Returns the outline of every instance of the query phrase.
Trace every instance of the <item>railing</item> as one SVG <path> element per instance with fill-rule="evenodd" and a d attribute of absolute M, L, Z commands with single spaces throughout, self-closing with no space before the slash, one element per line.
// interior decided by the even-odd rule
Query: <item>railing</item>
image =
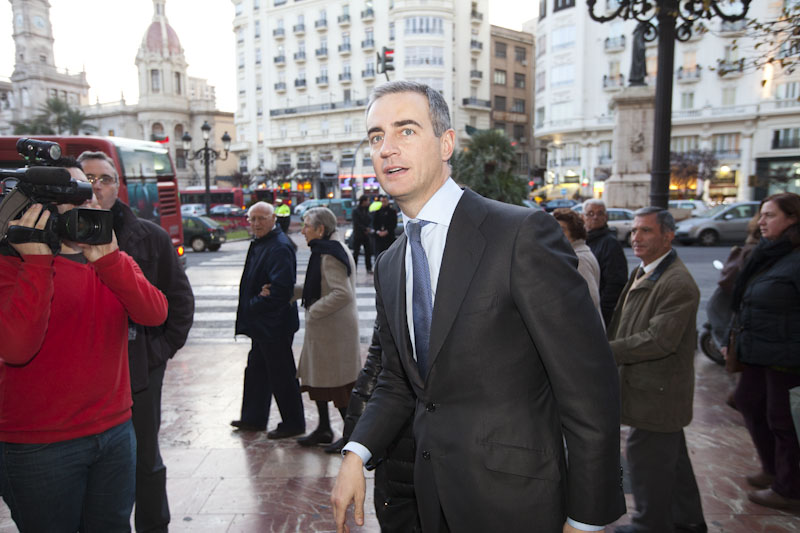
<path fill-rule="evenodd" d="M 315 28 L 320 29 L 327 29 L 327 19 L 320 19 L 315 21 Z"/>
<path fill-rule="evenodd" d="M 603 85 L 604 89 L 610 90 L 619 89 L 624 86 L 624 74 L 619 74 L 616 76 L 603 75 Z"/>
<path fill-rule="evenodd" d="M 278 82 L 274 84 L 274 89 L 277 91 L 285 91 L 287 87 L 285 82 Z"/>
<path fill-rule="evenodd" d="M 361 12 L 361 19 L 365 21 L 374 19 L 374 10 L 370 8 L 367 9 L 362 11 Z"/>
<path fill-rule="evenodd" d="M 471 70 L 470 73 L 470 78 L 475 79 L 482 79 L 482 71 L 478 70 Z"/>
<path fill-rule="evenodd" d="M 285 35 L 285 29 L 283 28 L 275 28 L 273 31 L 273 36 L 277 38 L 283 38 Z"/>
<path fill-rule="evenodd" d="M 471 98 L 462 98 L 462 106 L 474 106 L 487 108 L 491 109 L 491 102 L 487 100 L 483 100 L 476 98 L 469 97 Z"/>
<path fill-rule="evenodd" d="M 691 82 L 699 81 L 701 77 L 702 68 L 700 65 L 696 65 L 694 68 L 688 69 L 690 68 L 679 67 L 677 71 L 677 77 L 678 81 Z"/>
<path fill-rule="evenodd" d="M 604 47 L 606 51 L 621 50 L 625 48 L 626 42 L 626 37 L 623 35 L 615 37 L 607 37 L 604 43 Z"/>
<path fill-rule="evenodd" d="M 293 32 L 297 34 L 306 32 L 305 31 L 305 24 L 298 24 L 293 26 Z"/>
<path fill-rule="evenodd" d="M 727 159 L 733 159 L 737 160 L 741 158 L 741 149 L 721 149 L 719 150 L 714 150 L 713 152 L 716 158 L 720 160 Z"/>
<path fill-rule="evenodd" d="M 483 47 L 483 43 L 479 41 L 475 40 L 471 40 L 470 45 L 471 50 L 476 51 L 481 51 Z"/>
<path fill-rule="evenodd" d="M 304 61 L 306 60 L 306 56 L 305 52 L 297 52 L 293 54 L 293 57 L 295 61 Z"/>
<path fill-rule="evenodd" d="M 351 45 L 348 43 L 343 43 L 345 44 L 340 44 L 338 47 L 338 51 L 341 53 L 350 53 L 351 49 Z"/>
<path fill-rule="evenodd" d="M 717 69 L 719 76 L 733 75 L 742 74 L 744 69 L 744 59 L 742 58 L 737 60 L 729 60 L 719 59 Z"/>
<path fill-rule="evenodd" d="M 345 73 L 340 73 L 338 76 L 339 81 L 351 81 L 352 79 L 352 74 L 349 72 L 343 72 Z"/>
<path fill-rule="evenodd" d="M 367 39 L 361 41 L 361 48 L 366 50 L 367 49 L 372 49 L 375 47 L 375 43 L 374 39 Z"/>
<path fill-rule="evenodd" d="M 481 13 L 476 10 L 472 10 L 470 15 L 472 20 L 475 21 L 482 21 L 484 17 L 482 13 Z"/>
<path fill-rule="evenodd" d="M 315 56 L 318 57 L 326 57 L 328 54 L 328 49 L 326 48 L 319 48 L 315 50 Z"/>
<path fill-rule="evenodd" d="M 305 78 L 297 78 L 296 80 L 295 78 L 294 85 L 296 87 L 306 87 L 307 83 Z"/>
<path fill-rule="evenodd" d="M 348 109 L 365 106 L 367 102 L 366 98 L 359 100 L 355 100 L 318 104 L 311 105 L 273 109 L 270 110 L 270 116 L 276 117 L 281 116 L 308 113 L 341 109 Z"/>
<path fill-rule="evenodd" d="M 743 19 L 742 20 L 732 21 L 727 21 L 723 20 L 720 24 L 720 32 L 728 33 L 739 32 L 744 31 L 747 25 L 747 21 Z"/>
<path fill-rule="evenodd" d="M 317 77 L 316 78 L 316 84 L 319 85 L 328 85 L 329 80 L 328 76 L 319 76 Z"/>
<path fill-rule="evenodd" d="M 348 14 L 344 14 L 337 17 L 337 22 L 341 25 L 346 25 L 350 24 L 350 15 Z"/>
<path fill-rule="evenodd" d="M 374 78 L 376 75 L 376 71 L 373 69 L 365 69 L 367 70 L 362 70 L 361 73 L 362 78 Z"/>
<path fill-rule="evenodd" d="M 281 64 L 285 63 L 285 59 L 286 60 L 284 55 L 279 55 L 281 56 L 275 56 L 274 59 L 274 63 L 277 64 Z"/>

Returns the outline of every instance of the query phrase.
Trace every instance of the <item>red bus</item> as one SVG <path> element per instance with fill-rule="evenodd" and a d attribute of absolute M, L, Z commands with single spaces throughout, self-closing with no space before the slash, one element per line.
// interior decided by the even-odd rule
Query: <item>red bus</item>
<path fill-rule="evenodd" d="M 277 198 L 281 198 L 285 204 L 289 206 L 294 212 L 294 207 L 305 201 L 305 194 L 301 191 L 286 190 L 277 188 L 274 189 L 262 188 L 251 189 L 251 203 L 255 203 L 257 201 L 264 201 L 273 204 Z"/>
<path fill-rule="evenodd" d="M 247 200 L 243 189 L 239 187 L 233 187 L 227 188 L 212 186 L 210 189 L 210 207 L 222 204 L 233 204 L 244 208 L 247 204 Z M 180 198 L 181 204 L 205 204 L 205 186 L 194 186 L 184 188 L 180 190 Z"/>
<path fill-rule="evenodd" d="M 141 140 L 113 137 L 83 136 L 34 136 L 35 139 L 57 142 L 61 146 L 63 155 L 76 157 L 85 151 L 101 151 L 111 157 L 120 175 L 119 199 L 131 207 L 138 217 L 146 219 L 158 224 L 167 231 L 179 256 L 184 261 L 183 232 L 176 173 L 167 149 L 158 143 Z M 24 166 L 24 161 L 17 151 L 16 144 L 20 136 L 0 136 L 0 168 L 16 168 Z"/>

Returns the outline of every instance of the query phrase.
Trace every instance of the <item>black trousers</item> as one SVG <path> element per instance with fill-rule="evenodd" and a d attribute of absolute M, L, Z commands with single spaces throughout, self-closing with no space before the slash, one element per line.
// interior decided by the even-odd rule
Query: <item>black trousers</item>
<path fill-rule="evenodd" d="M 632 520 L 636 532 L 659 533 L 674 533 L 674 524 L 699 524 L 704 522 L 701 500 L 688 453 L 683 430 L 670 433 L 654 432 L 632 427 L 627 440 L 626 453 L 636 510 Z"/>
<path fill-rule="evenodd" d="M 166 363 L 149 370 L 149 383 L 147 388 L 133 395 L 132 420 L 137 441 L 135 527 L 137 532 L 166 532 L 170 519 L 166 485 L 166 467 L 161 458 L 158 440 L 161 417 L 161 393 Z"/>
<path fill-rule="evenodd" d="M 364 251 L 365 264 L 367 271 L 372 271 L 372 249 L 370 236 L 363 234 L 359 235 L 354 232 L 352 237 L 353 241 L 353 252 L 354 262 L 357 268 L 359 253 L 361 248 L 363 245 Z"/>
<path fill-rule="evenodd" d="M 274 396 L 282 418 L 282 427 L 303 431 L 305 427 L 304 411 L 296 371 L 296 367 L 292 351 L 292 342 L 293 334 L 288 334 L 286 338 L 276 342 L 264 342 L 253 340 L 244 376 L 244 388 L 241 415 L 241 420 L 252 425 L 267 425 L 272 396 Z"/>

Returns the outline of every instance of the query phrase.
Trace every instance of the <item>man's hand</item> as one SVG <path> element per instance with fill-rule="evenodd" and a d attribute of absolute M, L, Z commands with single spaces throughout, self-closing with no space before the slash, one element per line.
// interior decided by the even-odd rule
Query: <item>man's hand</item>
<path fill-rule="evenodd" d="M 355 523 L 359 526 L 364 525 L 364 506 L 366 487 L 362 461 L 358 455 L 348 451 L 344 458 L 331 495 L 331 501 L 333 507 L 337 533 L 346 533 L 350 531 L 346 523 L 347 507 L 354 501 L 354 513 Z"/>
<path fill-rule="evenodd" d="M 270 296 L 270 288 L 271 284 L 264 284 L 259 295 L 263 297 L 267 297 Z"/>
<path fill-rule="evenodd" d="M 82 250 L 84 255 L 89 262 L 94 262 L 98 260 L 102 257 L 111 253 L 118 249 L 118 245 L 115 233 L 112 231 L 112 240 L 109 244 L 92 245 L 81 243 L 74 243 L 74 246 L 76 246 Z"/>
<path fill-rule="evenodd" d="M 20 218 L 9 222 L 9 226 L 17 226 L 33 228 L 43 231 L 50 216 L 50 211 L 43 208 L 42 204 L 37 203 L 32 205 Z M 11 245 L 21 256 L 32 255 L 52 255 L 52 251 L 46 243 L 29 242 L 27 243 L 11 243 Z"/>
<path fill-rule="evenodd" d="M 727 360 L 727 356 L 728 348 L 727 346 L 720 348 L 720 352 L 723 357 L 724 360 Z"/>

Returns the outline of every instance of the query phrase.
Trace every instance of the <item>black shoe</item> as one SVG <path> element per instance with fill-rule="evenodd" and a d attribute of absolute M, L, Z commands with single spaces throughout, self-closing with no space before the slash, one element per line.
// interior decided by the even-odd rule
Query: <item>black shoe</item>
<path fill-rule="evenodd" d="M 319 444 L 330 444 L 333 440 L 332 429 L 317 429 L 304 437 L 297 438 L 297 443 L 302 446 L 315 446 Z"/>
<path fill-rule="evenodd" d="M 267 439 L 282 439 L 292 437 L 303 434 L 305 430 L 303 429 L 293 429 L 282 427 L 280 424 L 276 429 L 272 430 L 267 433 Z"/>
<path fill-rule="evenodd" d="M 329 445 L 324 448 L 324 452 L 330 454 L 336 454 L 341 453 L 342 448 L 346 443 L 344 439 L 345 438 L 341 438 Z"/>
<path fill-rule="evenodd" d="M 679 524 L 675 523 L 674 526 L 676 532 L 697 533 L 707 533 L 708 529 L 706 523 L 686 524 Z"/>
<path fill-rule="evenodd" d="M 230 422 L 230 425 L 236 428 L 241 431 L 254 431 L 254 432 L 266 430 L 266 425 L 262 425 L 252 424 L 245 422 L 241 420 L 234 420 Z"/>

